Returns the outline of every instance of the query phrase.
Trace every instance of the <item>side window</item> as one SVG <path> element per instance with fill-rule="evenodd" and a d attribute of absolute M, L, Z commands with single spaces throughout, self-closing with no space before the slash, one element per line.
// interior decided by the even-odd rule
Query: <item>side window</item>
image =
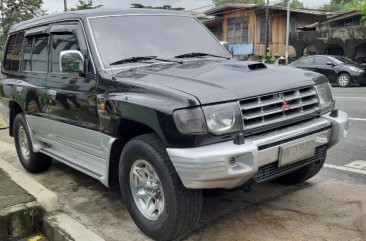
<path fill-rule="evenodd" d="M 56 34 L 52 36 L 51 51 L 51 72 L 60 72 L 60 67 L 59 58 L 61 51 L 70 50 L 80 50 L 76 37 L 72 34 Z"/>
<path fill-rule="evenodd" d="M 32 48 L 33 38 L 26 38 L 25 40 L 23 53 L 22 70 L 25 71 L 31 71 L 31 58 Z"/>
<path fill-rule="evenodd" d="M 313 63 L 313 59 L 308 57 L 309 58 L 307 58 L 300 60 L 299 64 L 304 65 L 312 65 Z"/>
<path fill-rule="evenodd" d="M 4 70 L 9 71 L 19 71 L 20 62 L 22 45 L 24 38 L 24 31 L 20 33 L 14 34 L 9 37 L 9 40 L 7 46 L 4 63 Z"/>
<path fill-rule="evenodd" d="M 36 71 L 47 72 L 48 70 L 48 37 L 42 36 L 35 36 L 34 38 L 34 42 L 32 54 L 32 71 Z"/>
<path fill-rule="evenodd" d="M 23 53 L 22 70 L 25 71 L 48 72 L 48 41 L 49 37 L 47 36 L 31 36 L 33 37 L 28 37 L 25 39 Z"/>
<path fill-rule="evenodd" d="M 316 57 L 314 61 L 315 63 L 315 65 L 326 65 L 328 61 L 329 62 L 332 62 L 326 58 L 322 57 Z"/>

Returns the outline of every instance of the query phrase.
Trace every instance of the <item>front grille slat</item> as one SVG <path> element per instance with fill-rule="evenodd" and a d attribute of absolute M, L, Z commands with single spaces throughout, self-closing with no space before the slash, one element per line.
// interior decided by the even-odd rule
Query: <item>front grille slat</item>
<path fill-rule="evenodd" d="M 278 122 L 288 120 L 288 119 L 310 114 L 320 110 L 319 103 L 316 91 L 314 85 L 309 87 L 305 87 L 292 90 L 288 90 L 280 92 L 257 97 L 250 98 L 239 101 L 240 106 L 242 113 L 243 122 L 244 126 L 244 130 L 256 128 Z M 291 108 L 284 108 L 284 98 L 290 107 Z"/>

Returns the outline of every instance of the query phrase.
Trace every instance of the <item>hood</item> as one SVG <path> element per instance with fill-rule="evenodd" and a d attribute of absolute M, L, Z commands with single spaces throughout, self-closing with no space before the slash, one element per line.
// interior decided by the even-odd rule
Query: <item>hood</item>
<path fill-rule="evenodd" d="M 255 62 L 241 62 L 233 60 L 224 60 L 201 59 L 184 62 L 184 64 L 162 64 L 145 66 L 126 70 L 116 73 L 115 76 L 117 81 L 122 81 L 126 79 L 142 82 L 178 90 L 182 92 L 187 93 L 195 97 L 203 104 L 237 100 L 249 97 L 261 95 L 315 84 L 327 81 L 325 77 L 319 74 L 312 72 L 289 67 L 283 67 L 267 66 L 261 63 Z"/>

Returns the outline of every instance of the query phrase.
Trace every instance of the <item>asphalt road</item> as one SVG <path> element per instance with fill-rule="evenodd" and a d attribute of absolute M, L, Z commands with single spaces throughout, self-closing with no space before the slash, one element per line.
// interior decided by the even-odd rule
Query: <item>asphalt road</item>
<path fill-rule="evenodd" d="M 355 87 L 345 89 L 333 88 L 338 108 L 347 112 L 351 118 L 349 133 L 347 139 L 329 151 L 325 166 L 318 175 L 301 185 L 289 186 L 284 186 L 271 183 L 261 185 L 248 192 L 216 193 L 218 196 L 205 196 L 202 219 L 198 228 L 188 236 L 185 240 L 261 240 L 352 240 L 356 241 L 366 240 L 366 165 L 366 128 L 366 88 Z M 126 240 L 150 240 L 141 233 L 132 221 L 122 201 L 119 189 L 107 189 L 97 181 L 58 162 L 54 162 L 50 170 L 44 173 L 30 175 L 59 196 L 63 211 L 84 224 L 107 240 L 113 241 Z M 0 142 L 8 142 L 8 146 L 0 146 L 0 156 L 21 170 L 20 165 L 12 144 L 12 139 L 7 137 L 7 130 L 1 130 L 0 135 Z"/>

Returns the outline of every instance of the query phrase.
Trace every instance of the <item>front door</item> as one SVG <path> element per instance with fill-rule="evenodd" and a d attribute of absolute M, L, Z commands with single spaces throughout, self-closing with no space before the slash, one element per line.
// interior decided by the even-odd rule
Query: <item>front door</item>
<path fill-rule="evenodd" d="M 105 158 L 106 153 L 101 145 L 99 127 L 99 118 L 98 118 L 96 97 L 97 93 L 95 72 L 87 51 L 84 37 L 82 33 L 80 23 L 76 22 L 71 22 L 57 25 L 53 25 L 51 29 L 50 48 L 50 70 L 47 81 L 47 91 L 50 101 L 48 107 L 50 126 L 51 142 L 54 148 L 62 151 L 69 150 L 75 151 L 75 153 L 82 153 L 101 158 Z M 67 50 L 77 50 L 83 53 L 85 60 L 85 73 L 73 73 L 61 72 L 60 67 L 60 52 Z"/>

